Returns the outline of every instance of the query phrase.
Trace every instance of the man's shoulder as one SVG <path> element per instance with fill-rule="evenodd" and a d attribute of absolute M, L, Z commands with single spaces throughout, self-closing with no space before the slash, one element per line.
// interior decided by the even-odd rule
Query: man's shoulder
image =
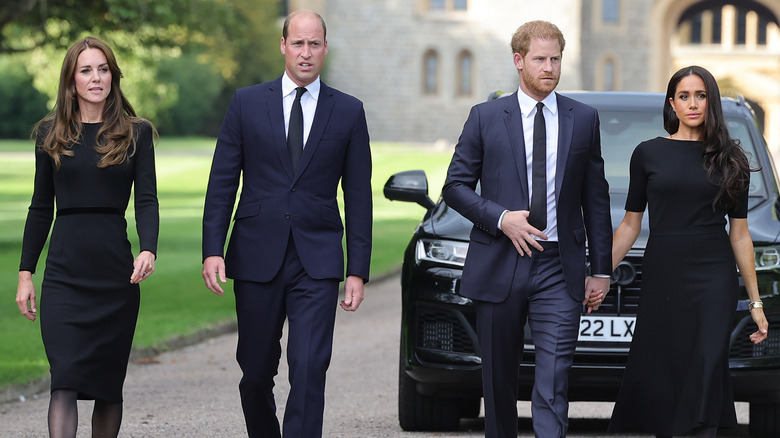
<path fill-rule="evenodd" d="M 559 107 L 567 108 L 571 109 L 575 111 L 579 111 L 587 113 L 597 113 L 597 110 L 591 106 L 569 97 L 556 92 L 556 95 Z"/>
<path fill-rule="evenodd" d="M 281 90 L 281 77 L 271 81 L 251 85 L 239 88 L 236 90 L 236 94 L 241 95 L 255 95 L 259 94 L 270 93 Z"/>
<path fill-rule="evenodd" d="M 493 98 L 489 98 L 489 100 L 475 104 L 473 108 L 481 113 L 502 111 L 513 108 L 520 109 L 516 92 L 510 94 L 506 94 Z"/>
<path fill-rule="evenodd" d="M 364 104 L 359 99 L 351 95 L 334 88 L 327 85 L 323 82 L 321 82 L 321 87 L 320 92 L 321 96 L 326 95 L 331 98 L 335 99 L 339 101 L 343 104 L 352 105 L 362 106 Z"/>

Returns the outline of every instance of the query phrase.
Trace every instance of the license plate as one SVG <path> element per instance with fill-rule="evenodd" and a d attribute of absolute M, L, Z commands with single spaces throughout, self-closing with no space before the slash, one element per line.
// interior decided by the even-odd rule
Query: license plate
<path fill-rule="evenodd" d="M 583 315 L 581 318 L 578 339 L 580 341 L 613 342 L 631 342 L 636 321 L 635 317 L 600 316 L 596 315 Z"/>

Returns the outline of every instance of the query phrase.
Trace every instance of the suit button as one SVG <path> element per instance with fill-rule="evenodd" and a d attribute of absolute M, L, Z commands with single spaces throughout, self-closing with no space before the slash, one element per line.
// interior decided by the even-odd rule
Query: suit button
<path fill-rule="evenodd" d="M 296 191 L 296 187 L 292 187 L 291 190 L 291 192 L 295 192 Z"/>
<path fill-rule="evenodd" d="M 285 215 L 285 219 L 290 219 L 291 215 L 288 213 L 286 214 Z"/>

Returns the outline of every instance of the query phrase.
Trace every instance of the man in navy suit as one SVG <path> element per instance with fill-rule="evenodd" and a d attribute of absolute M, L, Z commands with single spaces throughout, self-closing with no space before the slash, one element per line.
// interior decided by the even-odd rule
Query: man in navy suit
<path fill-rule="evenodd" d="M 226 277 L 234 279 L 238 327 L 237 360 L 243 373 L 239 388 L 249 437 L 281 437 L 273 390 L 281 353 L 280 340 L 285 319 L 289 324 L 287 349 L 290 387 L 282 428 L 286 437 L 320 437 L 322 432 L 325 378 L 331 355 L 334 323 L 340 284 L 345 274 L 342 238 L 344 231 L 336 197 L 340 180 L 344 196 L 347 252 L 345 297 L 340 306 L 347 311 L 356 311 L 364 296 L 363 284 L 368 281 L 372 233 L 371 161 L 367 125 L 361 101 L 322 84 L 319 77 L 327 51 L 326 26 L 320 14 L 302 9 L 289 15 L 284 23 L 281 51 L 285 58 L 285 73 L 275 81 L 239 89 L 231 101 L 218 138 L 206 195 L 203 223 L 203 275 L 207 288 L 221 296 Z M 242 188 L 225 257 L 223 253 L 239 183 Z"/>
<path fill-rule="evenodd" d="M 595 310 L 610 287 L 612 233 L 608 189 L 601 155 L 599 123 L 597 110 L 553 92 L 559 80 L 564 39 L 559 29 L 551 23 L 536 21 L 523 24 L 512 38 L 513 59 L 520 76 L 519 90 L 512 95 L 472 107 L 450 164 L 443 192 L 446 203 L 474 223 L 459 291 L 476 302 L 477 328 L 482 355 L 486 437 L 517 437 L 517 381 L 526 321 L 530 324 L 536 360 L 532 407 L 533 427 L 538 438 L 566 437 L 568 422 L 568 372 L 572 363 L 583 304 Z M 586 279 L 586 236 L 593 276 Z M 482 187 L 479 194 L 475 192 L 478 181 Z"/>

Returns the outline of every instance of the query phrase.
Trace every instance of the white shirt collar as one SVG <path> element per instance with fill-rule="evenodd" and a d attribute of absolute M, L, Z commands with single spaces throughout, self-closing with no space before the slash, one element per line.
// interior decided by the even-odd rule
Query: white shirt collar
<path fill-rule="evenodd" d="M 522 89 L 518 88 L 517 95 L 518 101 L 523 117 L 527 118 L 534 114 L 535 114 L 535 108 L 538 102 L 534 99 L 523 92 Z M 557 97 L 555 92 L 551 92 L 542 102 L 547 109 L 554 115 L 557 114 Z"/>
<path fill-rule="evenodd" d="M 287 72 L 285 72 L 282 77 L 282 92 L 283 98 L 295 92 L 295 89 L 298 87 L 287 74 Z M 306 86 L 307 92 L 310 96 L 316 100 L 318 99 L 319 93 L 321 86 L 320 77 L 318 76 L 313 82 Z"/>

